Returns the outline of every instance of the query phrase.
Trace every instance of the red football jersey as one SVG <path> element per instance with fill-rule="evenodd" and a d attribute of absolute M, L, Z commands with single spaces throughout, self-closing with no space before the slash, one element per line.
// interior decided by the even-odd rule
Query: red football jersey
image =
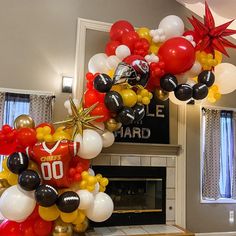
<path fill-rule="evenodd" d="M 68 174 L 70 162 L 72 157 L 76 156 L 79 149 L 79 144 L 80 143 L 66 140 L 60 140 L 52 145 L 44 142 L 35 144 L 33 147 L 28 147 L 26 150 L 27 154 L 31 159 L 37 163 L 41 170 L 42 177 L 45 183 L 59 188 L 65 187 L 69 187 L 70 184 L 68 180 Z"/>

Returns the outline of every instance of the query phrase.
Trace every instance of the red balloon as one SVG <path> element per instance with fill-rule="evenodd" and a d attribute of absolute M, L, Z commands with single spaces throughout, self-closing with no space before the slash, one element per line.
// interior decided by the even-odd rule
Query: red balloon
<path fill-rule="evenodd" d="M 89 107 L 93 105 L 94 104 L 99 101 L 100 97 L 99 92 L 94 89 L 89 89 L 91 90 L 87 90 L 84 95 L 84 103 L 85 107 Z"/>
<path fill-rule="evenodd" d="M 0 228 L 0 235 L 5 236 L 5 235 L 8 236 L 22 236 L 22 234 L 20 228 L 20 223 L 15 222 L 13 221 L 5 220 L 1 223 Z"/>
<path fill-rule="evenodd" d="M 161 61 L 165 62 L 165 72 L 173 74 L 177 74 L 185 72 L 190 69 L 193 65 L 195 61 L 195 50 L 193 46 L 189 41 L 184 38 L 180 37 L 176 37 L 168 40 L 161 46 L 158 52 L 158 55 Z"/>
<path fill-rule="evenodd" d="M 123 59 L 124 62 L 130 65 L 132 65 L 132 63 L 136 60 L 142 60 L 146 61 L 145 58 L 139 55 L 131 55 Z"/>
<path fill-rule="evenodd" d="M 118 46 L 122 44 L 118 41 L 109 41 L 106 45 L 105 52 L 108 56 L 115 55 L 115 51 Z"/>
<path fill-rule="evenodd" d="M 52 222 L 43 220 L 44 219 L 38 218 L 34 223 L 33 229 L 36 235 L 39 236 L 49 236 L 52 230 Z"/>
<path fill-rule="evenodd" d="M 37 236 L 34 231 L 33 228 L 32 224 L 31 226 L 30 224 L 29 227 L 22 232 L 22 236 Z"/>
<path fill-rule="evenodd" d="M 21 223 L 20 226 L 21 231 L 23 236 L 37 236 L 34 232 L 33 228 L 34 220 L 36 219 L 31 219 L 27 218 L 27 220 Z"/>
<path fill-rule="evenodd" d="M 12 129 L 11 126 L 10 126 L 6 124 L 7 125 L 3 125 L 2 127 L 2 131 L 5 135 L 6 134 L 10 133 Z"/>
<path fill-rule="evenodd" d="M 29 146 L 33 146 L 37 141 L 36 136 L 36 131 L 34 129 L 30 128 L 20 128 L 18 131 L 17 135 L 17 139 L 20 145 L 24 147 L 25 148 Z"/>
<path fill-rule="evenodd" d="M 103 122 L 109 119 L 110 117 L 110 113 L 108 109 L 106 107 L 104 103 L 99 103 L 94 110 L 90 113 L 92 117 L 93 116 L 102 116 L 102 117 L 95 120 L 98 122 Z"/>
<path fill-rule="evenodd" d="M 115 41 L 120 41 L 121 43 L 122 37 L 123 34 L 131 31 L 135 31 L 133 26 L 132 25 L 132 24 L 127 21 L 123 20 L 118 20 L 120 21 L 115 22 L 112 26 L 110 30 L 110 38 Z"/>
<path fill-rule="evenodd" d="M 122 44 L 126 45 L 127 46 L 128 46 L 131 51 L 132 52 L 134 48 L 135 43 L 139 40 L 139 36 L 137 32 L 133 31 L 129 31 L 131 32 L 124 33 L 122 36 Z"/>

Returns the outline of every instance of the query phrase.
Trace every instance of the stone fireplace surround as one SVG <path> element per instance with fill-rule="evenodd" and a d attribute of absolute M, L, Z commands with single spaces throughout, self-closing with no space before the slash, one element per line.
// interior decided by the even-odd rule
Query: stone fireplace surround
<path fill-rule="evenodd" d="M 91 164 L 95 166 L 97 165 L 101 165 L 124 166 L 133 166 L 154 167 L 166 167 L 166 174 L 167 172 L 166 179 L 166 223 L 171 225 L 176 223 L 175 214 L 176 206 L 175 208 L 176 202 L 175 192 L 176 190 L 175 178 L 176 172 L 176 156 L 159 155 L 153 156 L 144 155 L 140 156 L 136 155 L 118 155 L 100 154 L 99 156 L 93 159 Z"/>

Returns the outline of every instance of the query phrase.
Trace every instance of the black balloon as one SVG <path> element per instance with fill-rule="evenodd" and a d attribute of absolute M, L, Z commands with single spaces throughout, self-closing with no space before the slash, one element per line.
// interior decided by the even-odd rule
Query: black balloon
<path fill-rule="evenodd" d="M 132 107 L 134 114 L 135 117 L 134 122 L 138 122 L 138 121 L 142 120 L 145 115 L 145 108 L 143 104 L 138 104 L 140 103 L 136 104 L 133 108 Z"/>
<path fill-rule="evenodd" d="M 201 83 L 205 84 L 207 87 L 211 87 L 214 83 L 215 79 L 215 76 L 213 72 L 208 70 L 205 70 L 201 72 L 198 76 L 198 82 Z"/>
<path fill-rule="evenodd" d="M 200 100 L 205 98 L 208 94 L 208 88 L 206 84 L 200 83 L 198 83 L 194 85 L 193 88 L 193 98 L 197 100 Z"/>
<path fill-rule="evenodd" d="M 37 172 L 33 170 L 26 170 L 22 172 L 21 172 L 18 178 L 18 182 L 21 188 L 27 191 L 32 191 L 36 189 L 40 184 L 41 179 Z"/>
<path fill-rule="evenodd" d="M 56 189 L 49 185 L 45 185 L 43 184 L 38 187 L 35 192 L 35 198 L 37 203 L 41 206 L 45 207 L 49 207 L 55 204 L 58 198 L 58 191 L 57 193 Z"/>
<path fill-rule="evenodd" d="M 108 109 L 112 112 L 116 112 L 120 111 L 123 107 L 123 100 L 121 96 L 118 92 L 114 91 L 112 91 L 108 92 L 105 96 L 105 104 Z"/>
<path fill-rule="evenodd" d="M 170 74 L 167 74 L 163 76 L 160 79 L 160 85 L 163 90 L 170 92 L 174 91 L 178 85 L 178 83 L 177 79 L 174 75 Z"/>
<path fill-rule="evenodd" d="M 70 213 L 74 211 L 79 207 L 80 199 L 77 193 L 72 191 L 69 191 L 62 193 L 59 197 L 56 203 L 60 211 L 67 213 Z"/>
<path fill-rule="evenodd" d="M 175 93 L 175 97 L 180 100 L 182 101 L 186 101 L 190 99 L 191 99 L 193 92 L 193 90 L 191 86 L 187 84 L 182 84 L 178 85 L 174 92 Z"/>
<path fill-rule="evenodd" d="M 100 74 L 96 76 L 94 80 L 94 88 L 98 91 L 102 93 L 104 93 L 110 91 L 111 88 L 113 84 L 113 80 L 111 79 L 109 75 L 105 74 Z"/>
<path fill-rule="evenodd" d="M 26 154 L 19 152 L 15 152 L 8 157 L 7 162 L 7 166 L 10 171 L 16 174 L 18 174 L 27 169 L 28 168 L 29 160 L 29 159 Z"/>
<path fill-rule="evenodd" d="M 132 124 L 135 118 L 135 115 L 133 109 L 129 107 L 124 107 L 119 113 L 117 119 L 118 117 L 119 123 L 120 121 L 123 125 L 127 125 Z"/>

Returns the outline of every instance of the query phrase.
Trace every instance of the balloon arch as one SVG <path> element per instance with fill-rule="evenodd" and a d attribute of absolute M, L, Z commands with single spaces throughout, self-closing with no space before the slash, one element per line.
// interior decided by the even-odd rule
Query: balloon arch
<path fill-rule="evenodd" d="M 222 63 L 222 54 L 228 56 L 225 46 L 235 48 L 236 46 L 225 38 L 236 33 L 235 30 L 227 29 L 231 22 L 215 27 L 214 19 L 209 8 L 206 3 L 204 23 L 193 17 L 189 19 L 194 29 L 185 31 L 184 23 L 178 16 L 170 15 L 162 19 L 157 29 L 150 30 L 145 27 L 135 30 L 131 23 L 121 20 L 114 23 L 110 30 L 110 40 L 105 47 L 105 53 L 98 53 L 89 60 L 88 67 L 89 71 L 86 75 L 87 85 L 82 101 L 70 99 L 64 104 L 69 116 L 63 120 L 53 124 L 42 123 L 35 126 L 33 119 L 27 115 L 22 115 L 16 118 L 14 128 L 6 124 L 2 128 L 0 132 L 0 154 L 7 156 L 3 163 L 3 170 L 0 174 L 1 183 L 0 211 L 3 222 L 0 226 L 0 234 L 11 236 L 47 236 L 54 232 L 54 236 L 62 230 L 82 232 L 88 228 L 88 220 L 99 222 L 107 220 L 113 212 L 113 201 L 105 192 L 109 180 L 100 174 L 95 174 L 90 167 L 90 160 L 100 154 L 103 148 L 111 146 L 114 141 L 114 131 L 118 130 L 123 125 L 128 125 L 142 120 L 145 114 L 145 108 L 153 97 L 162 100 L 170 99 L 173 103 L 184 104 L 192 100 L 200 101 L 205 99 L 213 103 L 220 99 L 221 95 L 232 92 L 236 89 L 234 78 L 236 67 L 228 63 Z"/>

